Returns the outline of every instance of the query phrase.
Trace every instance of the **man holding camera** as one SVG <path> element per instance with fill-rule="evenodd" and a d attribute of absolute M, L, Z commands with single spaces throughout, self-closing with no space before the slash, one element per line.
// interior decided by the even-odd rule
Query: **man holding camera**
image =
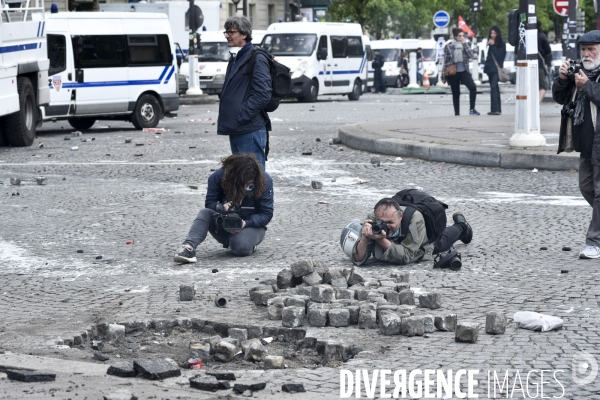
<path fill-rule="evenodd" d="M 559 76 L 554 81 L 552 88 L 553 98 L 557 103 L 562 104 L 560 134 L 559 138 L 558 153 L 575 151 L 580 152 L 579 179 L 579 187 L 583 196 L 593 209 L 592 218 L 587 231 L 585 248 L 579 253 L 579 258 L 586 259 L 600 258 L 600 136 L 597 123 L 599 112 L 597 105 L 600 101 L 600 31 L 594 30 L 579 37 L 578 41 L 581 57 L 581 62 L 573 61 L 563 63 L 559 70 Z"/>
<path fill-rule="evenodd" d="M 174 256 L 174 261 L 178 263 L 192 263 L 197 261 L 196 254 L 196 247 L 205 240 L 208 232 L 225 248 L 229 248 L 235 256 L 247 256 L 253 253 L 260 242 L 264 239 L 266 228 L 273 215 L 273 183 L 271 177 L 265 172 L 254 154 L 243 153 L 232 155 L 222 160 L 222 168 L 217 169 L 208 179 L 208 187 L 205 202 L 205 208 L 201 209 L 193 223 L 180 251 Z"/>
<path fill-rule="evenodd" d="M 369 216 L 362 225 L 360 236 L 352 250 L 351 260 L 357 265 L 363 265 L 371 255 L 376 259 L 402 265 L 423 260 L 431 260 L 433 255 L 448 251 L 456 241 L 460 240 L 467 245 L 472 240 L 473 232 L 462 213 L 455 213 L 453 217 L 454 225 L 447 227 L 440 236 L 430 243 L 427 233 L 424 217 L 418 210 L 413 213 L 408 226 L 408 231 L 405 237 L 401 235 L 401 224 L 405 208 L 399 205 L 397 201 L 391 198 L 383 198 L 374 206 L 374 214 Z"/>

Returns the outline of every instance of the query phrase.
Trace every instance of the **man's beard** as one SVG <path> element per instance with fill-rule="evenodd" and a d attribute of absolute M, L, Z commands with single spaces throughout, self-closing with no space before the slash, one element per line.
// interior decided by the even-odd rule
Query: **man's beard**
<path fill-rule="evenodd" d="M 586 70 L 591 71 L 595 69 L 599 66 L 600 66 L 600 55 L 594 59 L 593 59 L 589 57 L 583 58 L 582 61 L 583 66 Z"/>

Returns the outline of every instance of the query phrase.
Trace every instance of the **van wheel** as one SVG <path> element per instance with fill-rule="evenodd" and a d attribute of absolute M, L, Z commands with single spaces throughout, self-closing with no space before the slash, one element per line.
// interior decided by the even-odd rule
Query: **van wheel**
<path fill-rule="evenodd" d="M 354 101 L 360 100 L 359 99 L 361 95 L 361 86 L 359 81 L 358 79 L 354 81 L 352 92 L 348 94 L 348 96 L 349 100 Z"/>
<path fill-rule="evenodd" d="M 161 107 L 157 99 L 153 95 L 145 94 L 138 99 L 133 113 L 130 120 L 137 129 L 152 128 L 156 127 L 161 119 L 162 111 Z"/>
<path fill-rule="evenodd" d="M 306 102 L 310 103 L 315 102 L 317 101 L 318 93 L 318 86 L 316 82 L 315 81 L 311 81 L 311 85 L 308 92 L 306 96 L 298 97 L 299 102 Z"/>
<path fill-rule="evenodd" d="M 8 115 L 3 118 L 4 128 L 4 134 L 7 141 L 11 146 L 31 146 L 35 138 L 35 133 L 37 121 L 37 111 L 35 96 L 33 86 L 29 78 L 21 77 L 17 77 L 17 84 L 19 99 L 19 107 L 20 111 Z"/>
<path fill-rule="evenodd" d="M 81 130 L 85 130 L 91 128 L 94 124 L 97 121 L 93 118 L 70 118 L 69 117 L 68 122 L 73 128 Z"/>

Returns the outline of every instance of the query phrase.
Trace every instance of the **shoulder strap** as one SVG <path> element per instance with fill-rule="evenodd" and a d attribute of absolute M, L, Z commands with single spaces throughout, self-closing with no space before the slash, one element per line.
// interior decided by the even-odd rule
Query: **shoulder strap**
<path fill-rule="evenodd" d="M 408 234 L 409 230 L 409 226 L 416 209 L 412 207 L 406 207 L 403 213 L 400 229 L 400 236 L 401 238 L 405 238 Z"/>

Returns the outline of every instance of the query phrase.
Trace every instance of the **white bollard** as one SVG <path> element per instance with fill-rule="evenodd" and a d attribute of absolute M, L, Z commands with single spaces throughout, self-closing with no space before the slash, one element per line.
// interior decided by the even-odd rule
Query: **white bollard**
<path fill-rule="evenodd" d="M 419 88 L 419 86 L 417 82 L 417 67 L 416 54 L 417 53 L 413 52 L 409 54 L 409 77 L 410 83 L 406 86 L 409 88 Z"/>
<path fill-rule="evenodd" d="M 546 146 L 546 138 L 540 133 L 540 126 L 538 60 L 517 60 L 516 102 L 515 113 L 515 133 L 509 140 L 510 147 L 521 147 Z"/>
<path fill-rule="evenodd" d="M 199 95 L 203 94 L 203 93 L 199 86 L 198 55 L 188 55 L 189 69 L 189 73 L 188 90 L 186 91 L 186 95 Z"/>

